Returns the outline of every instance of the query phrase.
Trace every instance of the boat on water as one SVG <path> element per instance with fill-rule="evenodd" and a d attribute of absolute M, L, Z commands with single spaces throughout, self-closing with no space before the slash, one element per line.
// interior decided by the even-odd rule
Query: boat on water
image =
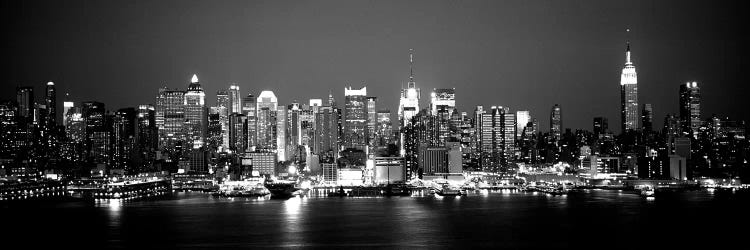
<path fill-rule="evenodd" d="M 454 188 L 453 188 L 448 185 L 445 185 L 441 188 L 443 189 L 438 189 L 436 192 L 437 195 L 444 196 L 461 196 L 466 194 L 460 189 Z"/>
<path fill-rule="evenodd" d="M 282 199 L 286 198 L 290 198 L 296 194 L 294 193 L 300 189 L 296 187 L 294 183 L 278 182 L 266 182 L 265 186 L 271 194 L 271 198 L 278 198 Z"/>
<path fill-rule="evenodd" d="M 260 183 L 252 181 L 230 181 L 218 185 L 218 189 L 212 192 L 212 196 L 217 197 L 261 197 L 270 194 L 269 190 L 267 189 Z"/>
<path fill-rule="evenodd" d="M 263 188 L 254 188 L 250 189 L 242 189 L 224 190 L 220 190 L 212 193 L 213 196 L 218 197 L 260 197 L 268 195 L 270 193 L 267 189 Z"/>
<path fill-rule="evenodd" d="M 646 186 L 641 189 L 641 196 L 646 197 L 654 197 L 655 193 L 655 189 L 651 186 Z"/>

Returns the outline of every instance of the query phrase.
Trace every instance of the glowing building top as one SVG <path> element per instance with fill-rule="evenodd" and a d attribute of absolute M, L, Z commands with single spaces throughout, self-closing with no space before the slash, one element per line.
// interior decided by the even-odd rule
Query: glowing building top
<path fill-rule="evenodd" d="M 637 78 L 636 69 L 631 59 L 630 45 L 628 41 L 626 51 L 626 61 L 625 65 L 622 70 L 621 81 L 621 85 L 632 84 L 637 84 Z"/>
<path fill-rule="evenodd" d="M 406 124 L 411 118 L 419 112 L 420 89 L 416 87 L 416 83 L 414 79 L 414 71 L 413 67 L 414 59 L 414 55 L 413 57 L 414 50 L 410 49 L 409 55 L 410 71 L 409 81 L 406 89 L 402 89 L 401 96 L 399 104 L 399 118 L 402 122 L 402 126 Z"/>

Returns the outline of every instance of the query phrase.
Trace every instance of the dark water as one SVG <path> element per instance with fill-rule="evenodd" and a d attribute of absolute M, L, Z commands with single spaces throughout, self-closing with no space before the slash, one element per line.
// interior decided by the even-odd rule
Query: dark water
<path fill-rule="evenodd" d="M 651 201 L 627 192 L 592 190 L 585 193 L 560 196 L 507 191 L 503 192 L 475 193 L 459 198 L 413 197 L 381 198 L 294 198 L 287 200 L 267 200 L 215 198 L 201 193 L 182 193 L 160 200 L 99 204 L 80 202 L 66 202 L 6 205 L 0 209 L 2 213 L 3 243 L 11 241 L 34 247 L 57 246 L 108 248 L 196 248 L 203 249 L 277 247 L 360 248 L 369 247 L 402 248 L 428 247 L 432 248 L 485 247 L 514 249 L 521 248 L 578 248 L 617 249 L 639 247 L 712 247 L 747 245 L 750 207 L 746 205 L 748 196 L 700 191 L 664 194 Z"/>

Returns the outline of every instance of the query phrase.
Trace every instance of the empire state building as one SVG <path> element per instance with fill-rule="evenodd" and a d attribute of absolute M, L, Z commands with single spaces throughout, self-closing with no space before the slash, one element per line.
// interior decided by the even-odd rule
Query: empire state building
<path fill-rule="evenodd" d="M 409 80 L 405 89 L 402 89 L 399 104 L 398 112 L 400 123 L 399 122 L 400 132 L 400 137 L 399 141 L 400 149 L 400 155 L 405 155 L 404 140 L 404 129 L 408 123 L 410 123 L 412 117 L 416 115 L 419 111 L 420 89 L 416 87 L 416 83 L 414 79 L 413 61 L 413 49 L 410 49 L 409 57 L 410 71 Z"/>
<path fill-rule="evenodd" d="M 626 57 L 626 62 L 621 75 L 621 111 L 622 131 L 624 132 L 628 130 L 637 130 L 639 127 L 639 121 L 640 117 L 639 113 L 638 104 L 637 78 L 636 69 L 631 59 L 630 45 L 627 42 Z"/>

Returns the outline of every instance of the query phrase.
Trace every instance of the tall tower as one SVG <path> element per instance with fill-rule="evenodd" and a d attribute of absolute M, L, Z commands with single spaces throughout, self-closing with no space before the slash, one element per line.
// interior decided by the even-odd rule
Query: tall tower
<path fill-rule="evenodd" d="M 626 62 L 621 75 L 621 118 L 622 132 L 629 130 L 637 130 L 639 127 L 639 123 L 640 117 L 639 112 L 636 69 L 631 59 L 630 45 L 628 41 L 626 51 Z"/>
<path fill-rule="evenodd" d="M 413 54 L 414 50 L 410 48 L 409 56 L 410 72 L 409 81 L 406 88 L 401 90 L 401 96 L 399 104 L 399 118 L 401 121 L 401 125 L 402 127 L 409 122 L 410 119 L 419 112 L 419 106 L 420 90 L 416 87 L 416 83 L 414 79 L 413 61 Z"/>
<path fill-rule="evenodd" d="M 29 119 L 33 117 L 34 103 L 34 94 L 33 87 L 19 87 L 17 90 L 18 115 L 25 118 Z"/>
<path fill-rule="evenodd" d="M 243 98 L 243 103 L 242 112 L 247 118 L 247 144 L 248 147 L 254 147 L 256 144 L 256 122 L 257 124 L 256 111 L 257 105 L 255 95 L 249 94 Z"/>
<path fill-rule="evenodd" d="M 551 111 L 550 118 L 550 134 L 554 139 L 555 141 L 559 141 L 561 138 L 563 128 L 562 123 L 562 114 L 561 107 L 559 104 L 555 104 L 552 109 Z"/>
<path fill-rule="evenodd" d="M 359 89 L 353 89 L 349 87 L 345 89 L 344 138 L 344 146 L 347 148 L 356 148 L 364 151 L 366 146 L 368 111 L 367 113 L 366 87 Z"/>
<path fill-rule="evenodd" d="M 376 107 L 377 97 L 367 97 L 367 106 L 366 104 L 367 110 L 367 144 L 371 147 L 375 145 L 376 136 L 377 122 L 377 112 Z M 371 153 L 374 151 L 370 151 Z"/>
<path fill-rule="evenodd" d="M 229 101 L 228 112 L 229 114 L 236 113 L 241 114 L 242 112 L 242 97 L 240 93 L 240 88 L 236 83 L 232 83 L 230 84 L 229 93 Z"/>
<path fill-rule="evenodd" d="M 216 96 L 217 94 L 217 101 L 215 109 L 211 109 L 217 112 L 219 116 L 219 121 L 221 129 L 221 146 L 224 148 L 229 148 L 229 117 L 230 113 L 229 106 L 229 95 L 227 90 L 218 90 Z"/>
<path fill-rule="evenodd" d="M 653 109 L 652 104 L 644 104 L 642 105 L 641 116 L 642 128 L 646 131 L 653 131 Z"/>
<path fill-rule="evenodd" d="M 492 106 L 487 112 L 478 107 L 475 113 L 478 117 L 479 132 L 481 137 L 479 141 L 481 154 L 480 153 L 481 161 L 480 163 L 483 170 L 495 172 L 501 169 L 504 156 L 504 151 L 505 147 L 504 142 L 504 121 L 506 110 L 503 106 Z"/>
<path fill-rule="evenodd" d="M 528 111 L 517 111 L 516 114 L 516 137 L 519 138 L 522 136 L 524 129 L 531 120 L 530 112 Z"/>
<path fill-rule="evenodd" d="M 160 88 L 159 91 L 156 102 L 156 119 L 155 119 L 158 131 L 159 144 L 159 148 L 166 148 L 172 151 L 177 143 L 184 140 L 183 126 L 185 118 L 185 92 L 178 90 L 169 90 L 166 88 Z"/>
<path fill-rule="evenodd" d="M 57 112 L 56 90 L 55 85 L 52 81 L 47 83 L 45 101 L 47 112 L 47 121 L 51 128 L 57 125 Z"/>
<path fill-rule="evenodd" d="M 200 148 L 205 142 L 207 123 L 207 111 L 205 105 L 205 94 L 198 80 L 197 75 L 194 74 L 189 85 L 186 93 L 185 94 L 185 115 L 187 130 L 187 142 L 194 148 Z"/>
<path fill-rule="evenodd" d="M 696 136 L 701 125 L 700 114 L 700 89 L 698 86 L 697 82 L 687 82 L 687 83 L 680 85 L 680 117 L 683 135 L 694 137 Z"/>
<path fill-rule="evenodd" d="M 405 153 L 404 144 L 404 129 L 409 122 L 411 118 L 419 112 L 419 106 L 420 90 L 416 87 L 416 83 L 414 79 L 414 75 L 413 62 L 414 64 L 413 56 L 414 50 L 410 48 L 409 55 L 410 72 L 409 81 L 406 88 L 401 91 L 398 113 L 400 125 L 399 139 L 400 153 L 403 157 Z"/>
<path fill-rule="evenodd" d="M 252 146 L 256 146 L 260 149 L 276 149 L 277 123 L 276 119 L 277 115 L 278 100 L 274 93 L 274 92 L 266 90 L 260 93 L 256 100 L 256 145 L 250 145 Z"/>

